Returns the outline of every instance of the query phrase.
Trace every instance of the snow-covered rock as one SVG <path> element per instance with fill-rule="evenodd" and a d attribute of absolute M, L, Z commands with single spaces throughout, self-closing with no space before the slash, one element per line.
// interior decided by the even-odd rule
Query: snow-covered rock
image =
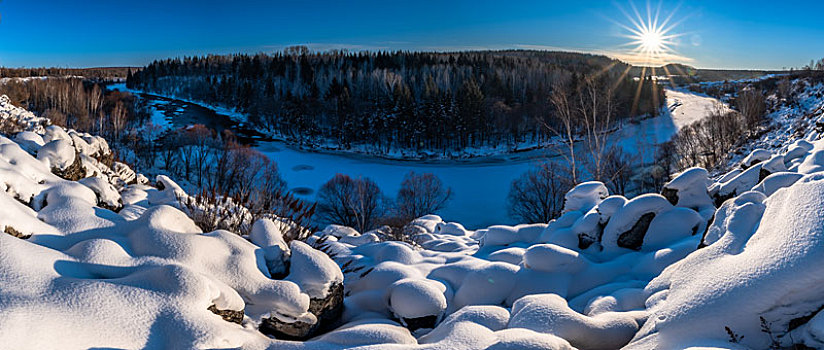
<path fill-rule="evenodd" d="M 824 294 L 820 289 L 824 272 L 820 271 L 824 257 L 824 219 L 817 210 L 808 209 L 824 207 L 824 175 L 819 173 L 807 176 L 789 187 L 779 190 L 766 200 L 764 196 L 750 196 L 734 204 L 738 209 L 726 209 L 723 216 L 717 216 L 724 222 L 710 230 L 709 245 L 668 268 L 646 288 L 647 302 L 651 315 L 641 331 L 635 338 L 629 348 L 683 348 L 700 345 L 705 338 L 729 339 L 725 327 L 741 337 L 742 343 L 753 348 L 768 348 L 773 337 L 786 346 L 792 344 L 793 339 L 817 339 L 804 319 L 816 314 L 824 303 Z M 816 340 L 806 345 L 821 346 Z M 762 331 L 762 323 L 767 327 L 768 331 Z"/>
<path fill-rule="evenodd" d="M 42 161 L 48 166 L 60 170 L 64 170 L 70 166 L 75 162 L 75 156 L 76 158 L 75 150 L 71 142 L 63 139 L 58 139 L 48 143 L 41 147 L 37 154 L 37 158 Z"/>
<path fill-rule="evenodd" d="M 760 140 L 741 148 L 755 151 L 734 156 L 725 175 L 693 167 L 676 175 L 660 192 L 630 198 L 611 194 L 601 182 L 587 182 L 574 187 L 565 197 L 563 215 L 547 223 L 509 226 L 497 225 L 475 231 L 430 214 L 407 225 L 411 243 L 380 240 L 385 235 L 332 225 L 302 241 L 285 242 L 277 219 L 258 219 L 247 238 L 225 231 L 204 232 L 176 205 L 188 195 L 173 179 L 158 175 L 154 186 L 123 164 L 98 161 L 110 149 L 97 137 L 54 126 L 0 99 L 0 117 L 15 117 L 29 132 L 0 137 L 0 256 L 0 343 L 9 348 L 103 348 L 470 349 L 613 349 L 762 348 L 799 345 L 824 348 L 824 295 L 818 287 L 824 282 L 824 221 L 820 213 L 824 205 L 824 143 L 813 130 L 802 129 L 820 118 L 791 119 L 793 127 L 778 125 Z M 824 115 L 824 100 L 813 97 L 823 86 L 798 93 L 818 113 Z M 73 182 L 62 170 L 79 164 L 89 177 Z M 123 207 L 117 213 L 103 208 L 116 204 Z M 264 336 L 305 340 L 292 343 Z"/>
<path fill-rule="evenodd" d="M 319 318 L 339 316 L 343 297 L 342 275 L 337 265 L 324 254 L 299 241 L 292 244 L 293 259 L 288 260 L 289 280 L 272 279 L 262 248 L 227 230 L 203 233 L 188 216 L 172 205 L 186 193 L 169 178 L 159 176 L 160 189 L 140 184 L 140 176 L 120 162 L 110 168 L 95 158 L 111 152 L 104 139 L 55 126 L 43 127 L 47 122 L 8 104 L 8 99 L 0 99 L 0 117 L 16 116 L 18 123 L 32 126 L 29 130 L 0 138 L 0 264 L 0 342 L 11 348 L 228 348 L 241 347 L 264 348 L 278 343 L 256 330 L 265 318 L 276 318 L 285 324 L 318 324 Z M 267 248 L 282 247 L 282 239 L 266 225 L 252 240 Z"/>
<path fill-rule="evenodd" d="M 564 212 L 577 211 L 587 211 L 609 195 L 608 190 L 602 182 L 592 181 L 579 184 L 566 194 L 564 205 Z"/>
<path fill-rule="evenodd" d="M 716 209 L 709 195 L 708 189 L 711 184 L 709 178 L 709 174 L 704 168 L 690 168 L 674 176 L 673 180 L 664 185 L 661 194 L 672 204 L 679 207 L 690 208 L 700 213 L 705 220 L 709 220 Z"/>

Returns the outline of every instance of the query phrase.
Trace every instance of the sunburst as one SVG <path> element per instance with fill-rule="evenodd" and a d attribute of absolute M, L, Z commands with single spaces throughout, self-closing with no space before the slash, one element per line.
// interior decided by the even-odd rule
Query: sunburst
<path fill-rule="evenodd" d="M 675 28 L 683 18 L 675 22 L 677 9 L 673 11 L 665 18 L 661 19 L 661 9 L 660 2 L 654 12 L 649 3 L 647 3 L 645 19 L 634 5 L 630 2 L 633 14 L 624 13 L 631 24 L 618 24 L 628 32 L 624 37 L 632 40 L 625 45 L 633 48 L 625 58 L 637 65 L 653 66 L 665 64 L 674 57 L 678 57 L 675 48 L 677 44 L 676 39 L 684 34 L 673 33 Z"/>

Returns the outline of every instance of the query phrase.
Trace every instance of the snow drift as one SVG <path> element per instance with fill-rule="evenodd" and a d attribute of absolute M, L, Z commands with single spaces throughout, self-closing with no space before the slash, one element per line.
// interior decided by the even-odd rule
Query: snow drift
<path fill-rule="evenodd" d="M 175 204 L 184 191 L 166 176 L 158 176 L 159 189 L 121 163 L 107 166 L 95 158 L 110 151 L 101 139 L 54 126 L 0 99 L 0 115 L 26 125 L 26 131 L 0 138 L 0 226 L 7 234 L 0 234 L 0 342 L 12 348 L 55 347 L 313 349 L 599 349 L 764 348 L 800 345 L 824 349 L 824 293 L 817 287 L 824 283 L 824 173 L 824 143 L 812 129 L 800 140 L 796 133 L 765 135 L 780 146 L 752 145 L 753 151 L 736 159 L 734 171 L 715 177 L 702 168 L 687 169 L 668 182 L 660 193 L 627 198 L 611 194 L 601 182 L 582 183 L 567 194 L 563 215 L 548 223 L 490 227 L 473 231 L 430 214 L 412 222 L 413 244 L 380 240 L 380 234 L 331 225 L 303 242 L 286 243 L 272 220 L 256 221 L 248 238 L 226 231 L 202 232 Z M 287 341 L 288 336 L 263 332 L 267 327 L 320 332 L 307 341 Z"/>

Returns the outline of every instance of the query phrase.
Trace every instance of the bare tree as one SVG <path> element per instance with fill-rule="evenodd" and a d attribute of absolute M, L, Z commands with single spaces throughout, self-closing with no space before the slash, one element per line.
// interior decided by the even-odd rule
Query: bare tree
<path fill-rule="evenodd" d="M 564 83 L 556 83 L 553 86 L 549 99 L 555 110 L 555 115 L 560 122 L 562 130 L 557 130 L 549 125 L 545 125 L 557 136 L 562 138 L 567 148 L 566 152 L 562 151 L 558 152 L 570 165 L 572 183 L 578 183 L 576 156 L 575 155 L 575 136 L 577 132 L 577 121 L 573 112 L 573 108 L 569 99 L 570 92 Z"/>
<path fill-rule="evenodd" d="M 578 94 L 578 104 L 577 108 L 584 133 L 584 144 L 586 148 L 586 155 L 583 164 L 593 179 L 607 183 L 611 182 L 615 176 L 619 176 L 619 174 L 608 172 L 607 162 L 616 160 L 610 159 L 617 150 L 609 145 L 610 128 L 614 111 L 614 93 L 609 84 L 605 84 L 603 89 L 593 77 L 586 77 Z"/>
<path fill-rule="evenodd" d="M 766 113 L 766 105 L 765 98 L 762 92 L 752 87 L 751 87 L 740 92 L 734 103 L 743 116 L 745 121 L 746 126 L 750 132 L 754 131 L 764 120 Z"/>
<path fill-rule="evenodd" d="M 112 135 L 115 141 L 119 140 L 119 138 L 126 126 L 127 118 L 127 114 L 126 109 L 122 102 L 118 101 L 110 113 L 111 126 L 112 130 Z"/>
<path fill-rule="evenodd" d="M 565 174 L 570 169 L 565 169 L 557 163 L 548 162 L 531 169 L 513 182 L 508 196 L 509 212 L 512 217 L 522 222 L 539 223 L 546 223 L 558 216 L 563 208 L 564 196 L 572 186 Z"/>
<path fill-rule="evenodd" d="M 404 178 L 397 196 L 396 203 L 396 208 L 398 216 L 406 220 L 411 220 L 429 214 L 433 214 L 445 207 L 446 203 L 452 195 L 451 188 L 445 188 L 441 180 L 432 173 L 418 174 L 410 171 Z"/>
<path fill-rule="evenodd" d="M 48 118 L 53 124 L 61 126 L 66 126 L 67 118 L 65 114 L 61 112 L 57 109 L 52 108 L 47 110 L 43 113 L 43 117 Z"/>
<path fill-rule="evenodd" d="M 789 101 L 791 94 L 791 84 L 789 78 L 785 77 L 778 82 L 777 87 L 777 94 L 778 98 L 785 101 Z"/>
<path fill-rule="evenodd" d="M 633 167 L 636 163 L 631 155 L 623 151 L 620 146 L 613 146 L 604 153 L 603 160 L 601 165 L 604 176 L 608 180 L 604 182 L 609 188 L 611 193 L 621 195 L 626 195 L 635 172 Z"/>
<path fill-rule="evenodd" d="M 98 84 L 94 84 L 91 90 L 88 95 L 88 109 L 90 113 L 96 116 L 97 120 L 97 132 L 102 134 L 103 130 L 103 121 L 104 117 L 102 109 L 103 101 L 103 95 Z M 123 108 L 122 103 L 119 107 L 120 111 L 117 113 L 123 113 L 123 119 L 125 119 L 125 110 Z"/>
<path fill-rule="evenodd" d="M 378 221 L 385 212 L 384 197 L 376 183 L 368 178 L 360 178 L 354 179 L 346 175 L 338 174 L 320 188 L 318 193 L 317 208 L 318 217 L 325 222 L 339 224 L 352 227 L 362 232 L 375 228 Z"/>
<path fill-rule="evenodd" d="M 681 129 L 672 140 L 676 160 L 672 162 L 677 170 L 695 166 L 700 166 L 708 169 L 712 169 L 728 157 L 731 150 L 741 139 L 745 132 L 744 118 L 737 112 L 717 109 L 700 121 L 689 125 Z"/>
<path fill-rule="evenodd" d="M 204 187 L 204 179 L 208 178 L 213 168 L 213 162 L 214 156 L 219 148 L 218 142 L 215 137 L 214 132 L 203 125 L 198 124 L 186 130 L 186 138 L 192 149 L 192 158 L 198 187 Z"/>

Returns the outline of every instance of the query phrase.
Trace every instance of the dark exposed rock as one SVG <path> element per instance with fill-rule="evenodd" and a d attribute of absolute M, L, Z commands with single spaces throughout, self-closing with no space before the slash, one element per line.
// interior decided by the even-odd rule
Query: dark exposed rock
<path fill-rule="evenodd" d="M 123 209 L 122 200 L 118 202 L 120 204 L 116 206 L 112 206 L 98 199 L 98 206 L 101 208 L 110 210 L 117 213 L 118 212 Z"/>
<path fill-rule="evenodd" d="M 241 324 L 244 316 L 244 310 L 237 311 L 233 310 L 219 310 L 215 305 L 211 305 L 208 310 L 217 315 L 222 317 L 226 321 L 234 323 Z"/>
<path fill-rule="evenodd" d="M 58 176 L 67 180 L 73 181 L 77 181 L 86 177 L 86 171 L 84 167 L 79 153 L 76 153 L 75 160 L 70 166 L 65 169 L 61 170 L 57 168 L 52 168 L 52 173 Z"/>
<path fill-rule="evenodd" d="M 584 234 L 582 234 L 578 236 L 578 248 L 581 249 L 586 249 L 590 247 L 595 241 L 593 238 L 588 235 Z"/>
<path fill-rule="evenodd" d="M 318 322 L 314 324 L 310 324 L 300 321 L 289 323 L 283 322 L 275 317 L 266 318 L 262 320 L 259 330 L 264 334 L 271 335 L 279 339 L 292 340 L 305 340 L 332 327 L 340 317 L 343 310 L 343 306 L 344 288 L 342 283 L 335 283 L 330 287 L 326 298 L 314 298 L 310 299 L 309 312 L 317 316 Z"/>
<path fill-rule="evenodd" d="M 113 152 L 107 153 L 103 153 L 102 151 L 98 151 L 96 154 L 92 155 L 92 157 L 108 167 L 111 168 L 114 162 L 115 157 Z"/>
<path fill-rule="evenodd" d="M 641 216 L 631 229 L 619 235 L 617 246 L 634 250 L 640 250 L 646 233 L 652 220 L 656 214 L 654 213 L 648 213 Z"/>
<path fill-rule="evenodd" d="M 410 331 L 414 331 L 418 329 L 430 329 L 435 328 L 438 318 L 438 316 L 433 315 L 431 316 L 427 316 L 415 318 L 402 318 L 401 321 Z"/>
<path fill-rule="evenodd" d="M 323 299 L 319 299 L 311 298 L 310 303 L 309 312 L 317 316 L 321 327 L 331 322 L 336 321 L 340 317 L 343 310 L 343 298 L 344 288 L 342 283 L 334 283 L 330 288 L 327 297 Z"/>
<path fill-rule="evenodd" d="M 26 239 L 30 237 L 29 235 L 25 235 L 22 233 L 16 230 L 12 227 L 10 226 L 6 226 L 4 230 L 4 232 L 12 236 L 19 238 Z"/>
<path fill-rule="evenodd" d="M 787 333 L 807 323 L 816 315 L 821 311 L 824 310 L 824 305 L 823 305 L 811 313 L 804 316 L 793 319 L 789 323 Z"/>
<path fill-rule="evenodd" d="M 767 170 L 762 167 L 759 171 L 759 176 L 758 183 L 762 182 L 765 178 L 772 174 L 771 172 Z"/>
<path fill-rule="evenodd" d="M 721 207 L 722 204 L 726 201 L 736 196 L 736 192 L 733 192 L 726 195 L 722 195 L 716 194 L 713 197 L 714 203 L 716 208 Z"/>
<path fill-rule="evenodd" d="M 598 223 L 597 230 L 594 237 L 592 235 L 584 233 L 578 235 L 578 245 L 579 249 L 585 249 L 589 248 L 592 244 L 597 242 L 601 242 L 602 236 L 606 225 L 609 221 L 605 223 Z"/>
<path fill-rule="evenodd" d="M 661 194 L 663 196 L 674 206 L 678 204 L 679 199 L 678 195 L 678 191 L 677 189 L 673 189 L 667 188 L 666 187 L 662 189 Z"/>
<path fill-rule="evenodd" d="M 309 338 L 316 325 L 317 324 L 310 324 L 300 321 L 289 323 L 283 322 L 274 317 L 262 319 L 259 329 L 262 333 L 273 336 L 278 339 L 289 340 L 305 340 Z"/>
<path fill-rule="evenodd" d="M 701 240 L 696 248 L 699 249 L 709 246 L 705 243 L 706 241 L 707 234 L 709 230 L 709 229 L 714 223 L 716 217 L 716 213 L 714 212 L 713 211 L 712 217 L 708 220 L 707 225 L 705 225 Z"/>

